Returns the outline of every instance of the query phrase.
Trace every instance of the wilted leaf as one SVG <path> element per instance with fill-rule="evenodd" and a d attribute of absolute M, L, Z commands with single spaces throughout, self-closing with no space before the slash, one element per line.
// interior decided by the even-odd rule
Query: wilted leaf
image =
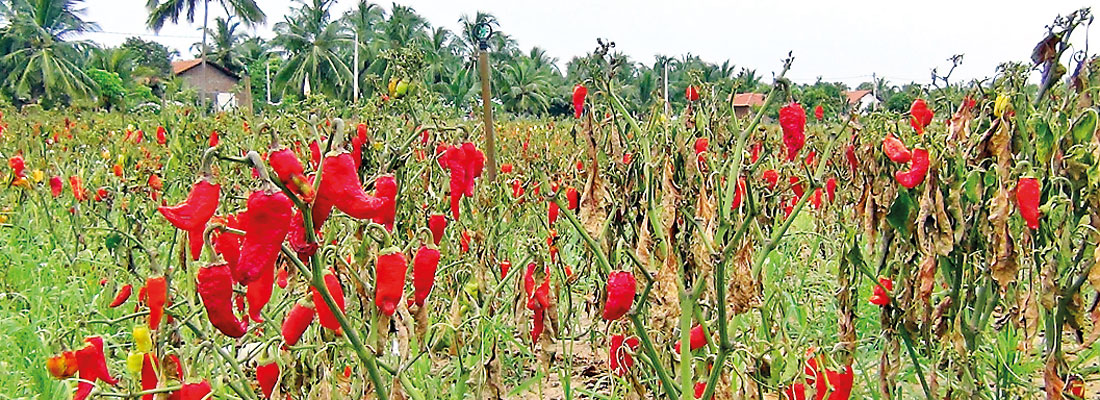
<path fill-rule="evenodd" d="M 1009 198 L 1009 192 L 1005 187 L 1000 187 L 997 193 L 990 202 L 988 220 L 992 228 L 992 238 L 994 257 L 991 267 L 992 275 L 1003 288 L 1016 278 L 1018 267 L 1016 261 L 1015 245 L 1008 229 L 1008 220 L 1011 210 L 1011 206 Z"/>
<path fill-rule="evenodd" d="M 1063 398 L 1063 394 L 1065 383 L 1058 372 L 1058 363 L 1059 358 L 1055 357 L 1049 357 L 1043 372 L 1044 383 L 1044 387 L 1047 398 L 1047 400 L 1060 400 Z"/>
<path fill-rule="evenodd" d="M 935 280 L 935 274 L 937 267 L 936 255 L 932 254 L 925 254 L 919 268 L 919 276 L 918 276 L 920 284 L 919 291 L 920 298 L 927 304 L 930 300 L 931 294 L 934 288 Z"/>
<path fill-rule="evenodd" d="M 752 275 L 753 247 L 751 240 L 743 240 L 744 244 L 737 251 L 731 261 L 732 269 L 728 274 L 729 285 L 728 289 L 727 302 L 731 307 L 732 314 L 737 315 L 746 312 L 759 305 L 759 288 Z"/>
<path fill-rule="evenodd" d="M 1028 126 L 1032 133 L 1035 145 L 1037 161 L 1042 165 L 1046 165 L 1050 160 L 1053 154 L 1055 141 L 1054 135 L 1047 121 L 1035 113 L 1028 121 Z"/>
<path fill-rule="evenodd" d="M 1098 115 L 1096 109 L 1085 109 L 1077 119 L 1070 130 L 1070 136 L 1073 140 L 1075 144 L 1080 144 L 1090 142 L 1097 128 Z"/>
<path fill-rule="evenodd" d="M 1038 43 L 1034 48 L 1031 57 L 1032 62 L 1037 65 L 1051 61 L 1056 55 L 1056 46 L 1060 40 L 1060 36 L 1050 31 L 1045 38 Z"/>

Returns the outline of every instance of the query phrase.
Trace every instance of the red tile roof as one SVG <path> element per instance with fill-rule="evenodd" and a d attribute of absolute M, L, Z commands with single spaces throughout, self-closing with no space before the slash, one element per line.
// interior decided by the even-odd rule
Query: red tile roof
<path fill-rule="evenodd" d="M 734 95 L 733 102 L 733 106 L 763 106 L 766 95 L 759 93 L 740 93 Z"/>
<path fill-rule="evenodd" d="M 191 60 L 185 60 L 175 61 L 171 62 L 173 73 L 177 75 L 186 71 L 200 64 L 202 59 L 193 59 Z"/>
<path fill-rule="evenodd" d="M 853 91 L 846 91 L 842 93 L 847 96 L 849 104 L 856 104 L 864 97 L 871 94 L 871 90 L 857 90 Z"/>
<path fill-rule="evenodd" d="M 174 75 L 179 75 L 195 67 L 202 63 L 202 59 L 193 59 L 189 60 L 172 61 L 171 64 Z M 237 75 L 217 64 L 208 61 L 207 64 L 236 79 L 240 79 Z"/>

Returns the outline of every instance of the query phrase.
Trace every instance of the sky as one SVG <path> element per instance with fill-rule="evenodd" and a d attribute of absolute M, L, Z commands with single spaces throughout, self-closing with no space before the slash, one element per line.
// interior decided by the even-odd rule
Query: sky
<path fill-rule="evenodd" d="M 874 73 L 896 85 L 914 82 L 928 85 L 933 67 L 944 73 L 951 65 L 948 57 L 964 53 L 963 63 L 952 73 L 952 82 L 994 76 L 996 66 L 1005 61 L 1027 61 L 1034 45 L 1042 38 L 1054 17 L 1094 3 L 1082 0 L 1006 1 L 928 0 L 920 1 L 856 0 L 839 2 L 814 0 L 761 1 L 655 0 L 565 0 L 541 1 L 487 0 L 472 2 L 452 0 L 405 0 L 398 3 L 409 6 L 434 25 L 459 31 L 459 17 L 482 10 L 495 14 L 500 24 L 498 29 L 511 35 L 524 52 L 534 46 L 542 47 L 563 66 L 571 58 L 596 49 L 596 38 L 608 38 L 632 60 L 652 65 L 655 55 L 679 56 L 689 52 L 717 65 L 728 59 L 736 68 L 754 69 L 766 78 L 779 69 L 781 60 L 792 50 L 796 59 L 788 77 L 799 83 L 812 83 L 819 78 L 831 82 L 844 82 L 852 86 L 871 80 Z M 86 35 L 87 39 L 106 45 L 117 45 L 130 36 L 141 36 L 180 51 L 182 58 L 192 58 L 191 44 L 201 41 L 201 11 L 197 12 L 195 24 L 166 25 L 157 35 L 145 28 L 145 0 L 85 0 L 86 18 L 99 24 L 102 32 Z M 268 25 L 255 28 L 253 33 L 270 39 L 272 26 L 283 19 L 294 2 L 290 0 L 256 0 L 268 16 Z M 359 3 L 352 0 L 338 0 L 332 15 L 337 16 Z M 211 1 L 211 19 L 225 14 L 218 2 Z M 1086 31 L 1076 31 L 1074 45 L 1084 47 Z M 1096 29 L 1086 34 L 1098 46 Z M 388 11 L 390 2 L 378 2 Z"/>

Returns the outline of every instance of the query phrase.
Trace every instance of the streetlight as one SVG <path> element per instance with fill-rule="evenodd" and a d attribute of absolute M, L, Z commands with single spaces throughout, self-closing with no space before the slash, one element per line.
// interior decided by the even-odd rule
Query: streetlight
<path fill-rule="evenodd" d="M 479 52 L 478 57 L 481 85 L 483 113 L 483 117 L 485 129 L 485 143 L 487 156 L 488 176 L 489 182 L 495 182 L 496 173 L 495 150 L 495 143 L 490 94 L 490 88 L 488 54 L 487 50 L 489 46 L 488 40 L 493 35 L 493 29 L 489 22 L 480 22 L 474 26 L 474 37 L 478 40 Z"/>

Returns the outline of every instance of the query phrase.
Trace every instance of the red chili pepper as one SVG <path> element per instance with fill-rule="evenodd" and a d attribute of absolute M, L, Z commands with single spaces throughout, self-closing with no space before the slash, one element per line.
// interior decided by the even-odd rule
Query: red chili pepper
<path fill-rule="evenodd" d="M 167 141 L 166 132 L 165 128 L 162 126 L 158 126 L 156 130 L 156 140 L 159 145 L 165 145 Z"/>
<path fill-rule="evenodd" d="M 17 154 L 9 158 L 8 163 L 9 166 L 13 171 L 14 176 L 16 179 L 25 177 L 25 162 L 23 157 L 21 154 Z"/>
<path fill-rule="evenodd" d="M 112 301 L 109 305 L 109 308 L 115 308 L 121 305 L 126 302 L 132 293 L 132 285 L 129 284 L 122 286 Z"/>
<path fill-rule="evenodd" d="M 805 137 L 804 132 L 806 121 L 806 117 L 805 112 L 799 103 L 793 102 L 779 109 L 779 120 L 783 133 L 783 141 L 787 151 L 787 161 L 793 161 L 797 154 L 805 144 Z"/>
<path fill-rule="evenodd" d="M 163 180 L 156 174 L 150 174 L 147 184 L 149 188 L 158 191 L 163 190 Z"/>
<path fill-rule="evenodd" d="M 779 177 L 777 171 L 773 169 L 767 169 L 762 174 L 763 179 L 768 183 L 769 190 L 774 190 L 778 183 Z"/>
<path fill-rule="evenodd" d="M 530 263 L 527 268 L 524 280 L 524 285 L 528 298 L 526 305 L 528 309 L 537 311 L 549 307 L 549 274 L 547 270 L 544 275 L 544 279 L 542 283 L 536 287 L 534 273 L 537 266 L 535 263 Z"/>
<path fill-rule="evenodd" d="M 331 204 L 341 211 L 356 219 L 371 219 L 376 217 L 383 204 L 383 199 L 371 196 L 364 192 L 351 155 L 345 151 L 326 156 L 323 161 L 321 181 L 317 196 L 316 203 L 327 205 Z M 314 227 L 319 228 L 327 218 L 328 209 L 322 210 L 315 207 L 315 212 L 313 213 Z"/>
<path fill-rule="evenodd" d="M 392 316 L 398 304 L 404 297 L 403 291 L 408 264 L 404 254 L 396 247 L 383 250 L 376 260 L 375 277 L 375 304 L 386 316 Z"/>
<path fill-rule="evenodd" d="M 549 225 L 553 226 L 557 219 L 559 215 L 559 207 L 556 201 L 548 201 L 548 219 Z"/>
<path fill-rule="evenodd" d="M 685 90 L 685 98 L 690 102 L 694 102 L 699 100 L 699 94 L 697 88 L 692 85 L 688 85 Z"/>
<path fill-rule="evenodd" d="M 579 160 L 576 163 L 575 167 L 577 171 L 583 171 L 584 169 L 584 165 L 583 161 Z"/>
<path fill-rule="evenodd" d="M 49 182 L 51 190 L 51 195 L 55 198 L 60 196 L 63 190 L 63 184 L 62 179 L 58 176 L 52 176 Z"/>
<path fill-rule="evenodd" d="M 572 102 L 574 110 L 574 117 L 579 119 L 583 113 L 585 100 L 588 91 L 586 87 L 582 84 L 577 84 L 574 88 L 572 98 Z"/>
<path fill-rule="evenodd" d="M 393 175 L 382 175 L 375 180 L 375 193 L 376 197 L 381 199 L 382 203 L 376 215 L 372 220 L 377 223 L 383 225 L 388 231 L 392 232 L 395 220 L 396 212 L 396 198 L 398 190 L 396 181 Z"/>
<path fill-rule="evenodd" d="M 1039 209 L 1041 192 L 1040 182 L 1036 178 L 1028 177 L 1021 177 L 1018 181 L 1016 188 L 1016 199 L 1020 214 L 1025 221 L 1029 229 L 1036 231 L 1039 227 L 1041 213 Z"/>
<path fill-rule="evenodd" d="M 845 155 L 850 168 L 852 174 L 854 175 L 857 170 L 859 164 L 855 152 L 855 148 L 854 144 L 848 144 Z"/>
<path fill-rule="evenodd" d="M 439 250 L 426 246 L 422 246 L 414 256 L 413 265 L 414 303 L 419 306 L 423 306 L 425 300 L 432 290 L 439 261 L 441 256 Z"/>
<path fill-rule="evenodd" d="M 143 391 L 151 390 L 156 388 L 158 384 L 158 380 L 156 364 L 156 360 L 151 353 L 144 353 L 141 374 L 141 387 Z M 143 400 L 152 400 L 154 395 L 152 394 L 147 394 L 142 397 Z"/>
<path fill-rule="evenodd" d="M 696 139 L 693 146 L 695 154 L 701 158 L 701 154 L 707 151 L 709 146 L 709 139 L 705 137 L 700 137 Z"/>
<path fill-rule="evenodd" d="M 69 181 L 74 197 L 77 201 L 83 201 L 87 200 L 87 194 L 85 190 L 82 185 L 82 179 L 77 176 L 70 176 Z"/>
<path fill-rule="evenodd" d="M 180 390 L 169 397 L 169 400 L 202 400 L 210 398 L 210 395 L 212 391 L 210 384 L 205 380 L 198 383 L 183 384 Z"/>
<path fill-rule="evenodd" d="M 112 168 L 113 175 L 114 175 L 121 178 L 123 175 L 123 168 L 121 164 L 114 164 Z"/>
<path fill-rule="evenodd" d="M 701 325 L 695 325 L 690 332 L 689 342 L 691 351 L 697 350 L 705 346 L 709 339 L 705 335 Z M 681 353 L 681 345 L 679 340 L 675 344 L 675 353 Z"/>
<path fill-rule="evenodd" d="M 831 176 L 826 182 L 826 190 L 827 198 L 830 203 L 833 203 L 835 199 L 835 195 L 837 186 L 837 180 Z"/>
<path fill-rule="evenodd" d="M 215 130 L 211 132 L 209 139 L 209 147 L 214 147 L 218 145 L 220 141 L 218 132 Z"/>
<path fill-rule="evenodd" d="M 322 326 L 328 329 L 339 332 L 341 328 L 339 323 L 335 316 L 336 313 L 326 304 L 321 294 L 316 288 L 312 288 L 314 307 L 317 313 L 318 318 Z M 324 275 L 324 282 L 334 301 L 340 312 L 345 311 L 345 303 L 343 290 L 336 276 L 330 271 L 326 271 Z"/>
<path fill-rule="evenodd" d="M 507 260 L 504 260 L 500 262 L 500 269 L 501 271 L 500 276 L 502 280 L 507 274 L 511 267 L 511 263 Z"/>
<path fill-rule="evenodd" d="M 315 195 L 312 184 L 306 177 L 304 173 L 304 167 L 291 149 L 287 148 L 271 151 L 268 157 L 268 161 L 279 180 L 293 192 L 301 197 L 304 202 L 312 202 Z"/>
<path fill-rule="evenodd" d="M 869 301 L 872 304 L 880 306 L 887 306 L 890 302 L 890 295 L 888 292 L 893 290 L 893 281 L 888 278 L 879 278 L 879 285 L 874 286 L 872 295 Z"/>
<path fill-rule="evenodd" d="M 307 301 L 303 300 L 296 303 L 288 313 L 283 322 L 281 328 L 281 334 L 287 346 L 294 346 L 299 340 L 304 332 L 314 320 L 316 312 L 312 304 Z"/>
<path fill-rule="evenodd" d="M 163 317 L 163 311 L 167 298 L 167 282 L 164 276 L 147 278 L 146 282 L 147 298 L 147 304 L 149 307 L 149 327 L 153 330 L 157 330 Z"/>
<path fill-rule="evenodd" d="M 540 308 L 534 311 L 533 319 L 533 323 L 531 333 L 532 343 L 536 345 L 544 329 L 545 319 L 545 310 Z"/>
<path fill-rule="evenodd" d="M 747 189 L 746 188 L 746 181 L 744 176 L 740 176 L 737 185 L 735 189 L 734 197 L 732 200 L 731 209 L 737 210 L 743 202 L 743 198 Z"/>
<path fill-rule="evenodd" d="M 569 187 L 566 192 L 568 203 L 568 208 L 571 210 L 577 210 L 579 206 L 579 193 L 574 187 Z"/>
<path fill-rule="evenodd" d="M 750 163 L 755 164 L 759 160 L 759 156 L 762 146 L 761 142 L 757 142 L 753 144 L 750 155 Z"/>
<path fill-rule="evenodd" d="M 884 153 L 886 154 L 889 159 L 897 163 L 908 163 L 912 157 L 912 152 L 907 148 L 903 142 L 892 134 L 888 134 L 883 140 L 882 144 Z"/>
<path fill-rule="evenodd" d="M 465 253 L 469 251 L 470 247 L 471 238 L 468 230 L 463 230 L 461 234 L 460 241 L 461 253 Z"/>
<path fill-rule="evenodd" d="M 447 225 L 447 221 L 444 215 L 440 214 L 434 214 L 429 217 L 428 226 L 432 234 L 434 243 L 437 247 L 440 243 Z"/>
<path fill-rule="evenodd" d="M 822 105 L 817 105 L 814 110 L 814 112 L 815 118 L 819 121 L 823 120 L 824 114 L 824 110 Z"/>
<path fill-rule="evenodd" d="M 483 170 L 484 156 L 472 143 L 468 142 L 460 146 L 450 146 L 439 161 L 445 164 L 450 173 L 449 185 L 452 215 L 457 221 L 460 214 L 460 202 L 462 197 L 473 197 L 474 179 L 480 176 Z"/>
<path fill-rule="evenodd" d="M 822 189 L 820 188 L 815 189 L 811 198 L 811 203 L 812 207 L 816 210 L 820 209 L 822 205 Z"/>
<path fill-rule="evenodd" d="M 800 179 L 796 176 L 790 176 L 789 181 L 791 188 L 795 195 L 795 199 L 801 199 L 804 193 L 803 185 L 799 183 Z"/>
<path fill-rule="evenodd" d="M 238 338 L 244 335 L 247 329 L 247 320 L 239 320 L 234 313 L 233 306 L 233 279 L 229 266 L 224 262 L 219 262 L 211 265 L 199 268 L 196 279 L 196 288 L 206 310 L 209 319 L 212 325 L 221 332 L 229 337 Z"/>
<path fill-rule="evenodd" d="M 636 292 L 636 282 L 631 272 L 627 271 L 614 271 L 609 274 L 606 288 L 607 294 L 607 298 L 602 315 L 603 319 L 610 321 L 618 320 L 629 311 L 633 303 Z"/>
<path fill-rule="evenodd" d="M 808 166 L 813 167 L 815 164 L 816 155 L 816 151 L 812 150 L 810 150 L 807 154 L 805 158 L 805 162 Z"/>
<path fill-rule="evenodd" d="M 107 367 L 103 350 L 103 341 L 101 337 L 96 336 L 94 337 L 89 337 L 85 339 L 86 345 L 75 352 L 78 366 L 78 372 L 80 380 L 78 384 L 78 389 L 72 398 L 75 400 L 85 400 L 94 387 L 94 382 L 101 381 L 113 386 L 117 384 L 117 380 L 111 377 Z"/>
<path fill-rule="evenodd" d="M 258 383 L 265 398 L 270 398 L 279 379 L 280 369 L 277 362 L 271 362 L 267 364 L 257 366 L 256 373 Z"/>
<path fill-rule="evenodd" d="M 694 393 L 694 398 L 698 399 L 702 397 L 704 393 L 705 395 L 706 383 L 704 382 L 696 382 L 693 387 Z"/>
<path fill-rule="evenodd" d="M 292 214 L 292 202 L 281 192 L 259 190 L 251 194 L 247 203 L 247 209 L 241 217 L 246 231 L 241 247 L 237 268 L 240 273 L 240 283 L 248 286 L 246 297 L 248 304 L 250 318 L 258 323 L 263 321 L 260 312 L 270 299 L 274 282 L 275 266 L 281 250 L 281 245 L 289 231 Z"/>
<path fill-rule="evenodd" d="M 811 355 L 804 368 L 805 383 L 799 382 L 792 385 L 784 390 L 784 398 L 795 400 L 806 400 L 805 385 L 814 385 L 816 395 L 814 400 L 825 400 L 828 393 L 827 400 L 846 400 L 850 399 L 854 375 L 852 367 L 848 364 L 843 371 L 837 372 L 826 370 L 822 373 L 818 366 L 816 358 Z"/>
<path fill-rule="evenodd" d="M 288 271 L 284 268 L 279 268 L 276 278 L 276 283 L 281 289 L 285 289 L 288 285 Z"/>
<path fill-rule="evenodd" d="M 929 169 L 929 155 L 927 150 L 921 148 L 913 149 L 913 155 L 910 164 L 910 169 L 906 171 L 895 171 L 895 179 L 903 186 L 910 190 L 923 182 Z"/>
<path fill-rule="evenodd" d="M 628 152 L 623 154 L 622 162 L 624 165 L 628 165 L 631 163 L 632 157 L 632 153 Z"/>
<path fill-rule="evenodd" d="M 227 264 L 232 274 L 234 281 L 238 282 L 242 279 L 241 272 L 238 267 L 238 263 L 243 237 L 237 234 L 228 232 L 219 232 L 214 239 L 213 247 L 216 253 L 221 255 Z M 234 214 L 221 218 L 226 227 L 243 231 L 244 227 L 240 217 Z"/>
<path fill-rule="evenodd" d="M 501 172 L 505 174 L 510 173 L 513 171 L 513 165 L 510 163 L 506 163 L 501 165 Z"/>
<path fill-rule="evenodd" d="M 186 199 L 174 206 L 164 206 L 158 207 L 158 211 L 175 227 L 182 230 L 189 231 L 198 228 L 204 228 L 206 224 L 214 214 L 218 205 L 221 185 L 211 182 L 211 178 L 207 177 L 196 182 L 193 186 Z"/>
<path fill-rule="evenodd" d="M 634 361 L 631 353 L 641 344 L 637 337 L 625 338 L 624 334 L 611 335 L 609 357 L 609 361 L 611 372 L 617 376 L 624 376 L 633 365 Z"/>
<path fill-rule="evenodd" d="M 512 183 L 513 197 L 517 198 L 521 197 L 524 193 L 525 189 L 521 186 L 521 182 L 519 178 L 515 178 Z M 455 205 L 452 201 L 452 210 Z"/>
<path fill-rule="evenodd" d="M 918 134 L 924 134 L 924 128 L 929 125 L 933 118 L 933 112 L 928 107 L 927 103 L 922 99 L 916 99 L 912 104 L 910 110 L 910 125 L 916 130 Z"/>
<path fill-rule="evenodd" d="M 349 153 L 354 163 L 355 168 L 357 172 L 361 165 L 362 161 L 362 155 L 363 141 L 357 137 L 353 137 L 350 141 L 350 148 Z"/>
<path fill-rule="evenodd" d="M 425 145 L 429 142 L 430 138 L 430 133 L 428 129 L 423 129 L 421 132 L 421 136 L 420 141 L 422 145 Z"/>
<path fill-rule="evenodd" d="M 78 360 L 74 351 L 66 351 L 62 353 L 51 357 L 47 361 L 46 365 L 49 372 L 55 379 L 67 379 L 75 375 L 78 371 Z"/>

